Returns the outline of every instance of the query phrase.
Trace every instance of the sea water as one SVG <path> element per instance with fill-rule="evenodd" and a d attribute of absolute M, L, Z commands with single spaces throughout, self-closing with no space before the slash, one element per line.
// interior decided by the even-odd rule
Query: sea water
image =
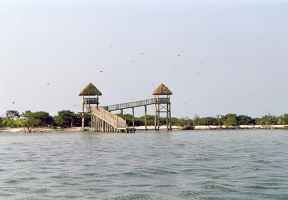
<path fill-rule="evenodd" d="M 0 134 L 0 199 L 7 200 L 65 200 L 77 199 L 86 200 L 90 199 L 117 200 L 148 200 L 152 199 L 159 200 L 181 199 L 202 200 L 288 200 L 288 131 L 272 130 L 233 130 L 231 131 L 198 131 L 166 133 L 158 133 L 114 134 L 59 133 L 49 134 L 18 134 L 4 133 Z"/>

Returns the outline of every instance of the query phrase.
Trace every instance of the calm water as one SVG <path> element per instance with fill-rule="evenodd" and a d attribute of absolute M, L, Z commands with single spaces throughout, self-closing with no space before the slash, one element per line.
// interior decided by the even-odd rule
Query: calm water
<path fill-rule="evenodd" d="M 162 200 L 178 199 L 201 200 L 261 200 L 265 199 L 274 200 L 288 200 L 288 131 L 232 131 L 200 132 L 194 131 L 171 134 L 152 134 L 116 135 L 62 134 L 23 135 L 19 134 L 0 134 L 0 200 L 10 200 L 79 199 L 84 200 L 88 199 L 137 200 Z"/>

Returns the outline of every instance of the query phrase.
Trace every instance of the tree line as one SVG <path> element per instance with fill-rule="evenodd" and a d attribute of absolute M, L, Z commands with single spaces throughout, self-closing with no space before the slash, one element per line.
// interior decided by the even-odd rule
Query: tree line
<path fill-rule="evenodd" d="M 21 113 L 17 111 L 13 110 L 6 111 L 6 116 L 0 119 L 0 127 L 22 127 L 26 128 L 28 132 L 33 128 L 38 127 L 61 128 L 80 127 L 82 122 L 81 113 L 77 113 L 67 110 L 59 111 L 56 115 L 52 116 L 47 112 L 42 111 L 34 112 L 28 111 Z M 193 118 L 172 118 L 172 125 L 175 126 L 222 126 L 233 127 L 243 125 L 288 125 L 288 114 L 284 114 L 280 116 L 266 115 L 262 117 L 255 118 L 245 115 L 239 115 L 230 113 L 225 115 L 219 115 L 215 117 L 202 117 L 196 116 Z M 145 126 L 145 116 L 134 117 L 135 122 L 135 126 Z M 122 117 L 128 122 L 128 126 L 132 126 L 133 122 L 133 117 L 132 115 L 127 114 Z M 154 116 L 148 115 L 146 118 L 148 126 L 154 126 Z M 85 116 L 85 126 L 90 126 L 91 118 L 88 112 Z M 166 118 L 160 118 L 160 124 L 162 125 L 166 124 Z"/>
<path fill-rule="evenodd" d="M 48 112 L 40 111 L 36 112 L 26 111 L 20 114 L 18 111 L 13 110 L 9 110 L 8 112 L 7 110 L 5 117 L 1 118 L 0 119 L 0 127 L 8 127 L 13 128 L 22 127 L 28 130 L 27 131 L 27 132 L 31 132 L 32 128 L 38 127 L 57 128 L 59 128 L 80 127 L 82 123 L 82 120 L 81 113 L 77 113 L 67 110 L 60 111 L 54 116 L 50 115 Z M 85 125 L 88 126 L 90 125 L 90 118 L 89 114 L 85 114 Z"/>
<path fill-rule="evenodd" d="M 288 114 L 284 114 L 279 116 L 267 115 L 260 117 L 255 118 L 245 115 L 239 115 L 231 113 L 224 115 L 219 115 L 215 117 L 204 117 L 196 116 L 192 118 L 172 118 L 172 125 L 177 126 L 217 126 L 236 127 L 242 125 L 288 125 Z M 138 126 L 144 126 L 145 124 L 145 118 L 146 117 L 142 116 L 140 117 L 136 117 L 135 120 L 135 125 Z M 154 125 L 154 116 L 149 116 L 147 117 L 148 125 Z M 128 123 L 128 125 L 132 125 L 132 115 L 125 115 L 125 117 Z M 166 118 L 161 118 L 160 120 L 160 124 L 162 125 L 166 124 Z"/>

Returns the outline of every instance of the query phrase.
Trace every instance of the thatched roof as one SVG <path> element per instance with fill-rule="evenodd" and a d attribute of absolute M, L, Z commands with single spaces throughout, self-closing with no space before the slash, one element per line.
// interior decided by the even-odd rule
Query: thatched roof
<path fill-rule="evenodd" d="M 102 93 L 98 90 L 94 84 L 90 83 L 80 92 L 79 96 L 102 96 Z"/>
<path fill-rule="evenodd" d="M 160 86 L 159 86 L 154 90 L 153 95 L 170 95 L 174 94 L 172 92 L 165 84 L 161 83 Z"/>

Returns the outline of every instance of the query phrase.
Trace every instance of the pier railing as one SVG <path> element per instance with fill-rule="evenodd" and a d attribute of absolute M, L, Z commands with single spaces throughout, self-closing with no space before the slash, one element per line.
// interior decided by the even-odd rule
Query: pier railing
<path fill-rule="evenodd" d="M 110 112 L 113 111 L 122 110 L 126 109 L 139 107 L 151 105 L 156 104 L 166 104 L 170 103 L 170 99 L 168 98 L 152 98 L 150 99 L 149 99 L 138 101 L 131 102 L 119 104 L 111 105 L 104 107 L 103 108 Z"/>

